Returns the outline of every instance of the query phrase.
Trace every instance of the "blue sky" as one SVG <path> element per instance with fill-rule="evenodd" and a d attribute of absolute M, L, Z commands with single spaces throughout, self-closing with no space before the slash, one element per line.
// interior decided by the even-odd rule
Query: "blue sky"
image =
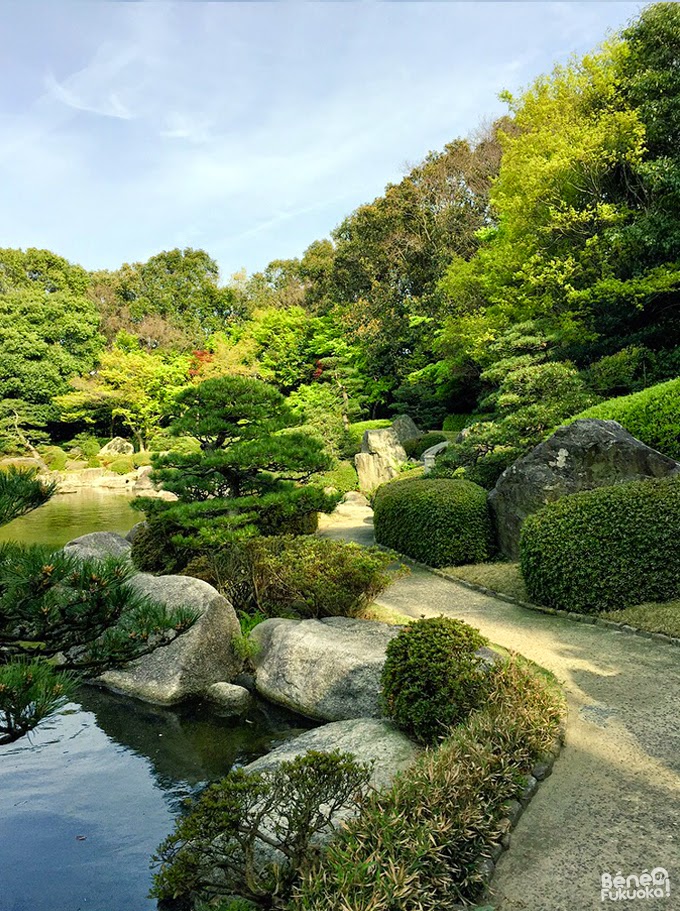
<path fill-rule="evenodd" d="M 496 96 L 504 87 L 514 91 L 571 54 L 587 51 L 635 15 L 642 5 L 628 2 L 342 3 L 64 2 L 3 4 L 0 70 L 0 246 L 49 248 L 89 268 L 112 268 L 176 246 L 203 247 L 218 260 L 224 278 L 243 267 L 255 272 L 273 259 L 300 255 L 312 241 L 325 236 L 356 206 L 372 199 L 426 154 L 505 110 Z"/>

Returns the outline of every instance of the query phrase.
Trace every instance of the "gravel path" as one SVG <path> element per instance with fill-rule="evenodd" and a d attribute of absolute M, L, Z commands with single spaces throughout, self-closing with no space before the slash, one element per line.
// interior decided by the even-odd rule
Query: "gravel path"
<path fill-rule="evenodd" d="M 493 881 L 490 902 L 497 911 L 592 911 L 606 906 L 600 896 L 601 873 L 637 875 L 661 866 L 670 873 L 670 897 L 618 901 L 618 907 L 680 911 L 680 650 L 673 646 L 620 632 L 532 612 L 498 600 L 417 568 L 410 576 L 397 581 L 378 599 L 378 603 L 414 617 L 448 615 L 467 621 L 494 642 L 518 652 L 554 673 L 565 689 L 569 705 L 566 743 L 552 776 L 543 783 L 513 833 L 511 849 L 501 857 Z M 322 518 L 321 535 L 368 545 L 373 542 L 371 510 L 366 507 L 343 503 L 332 516 Z"/>

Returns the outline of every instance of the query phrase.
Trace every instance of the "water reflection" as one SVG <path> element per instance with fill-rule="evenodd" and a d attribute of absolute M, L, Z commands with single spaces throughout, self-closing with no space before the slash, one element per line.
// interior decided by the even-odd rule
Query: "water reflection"
<path fill-rule="evenodd" d="M 159 843 L 169 832 L 184 799 L 235 765 L 245 763 L 296 733 L 299 722 L 273 709 L 254 712 L 251 724 L 213 716 L 208 706 L 198 703 L 177 709 L 158 708 L 85 687 L 68 711 L 20 742 L 0 748 L 0 911 L 150 911 L 156 905 L 146 897 L 150 883 L 149 858 Z"/>
<path fill-rule="evenodd" d="M 130 504 L 133 497 L 122 493 L 86 489 L 75 493 L 55 495 L 47 504 L 12 522 L 0 529 L 0 541 L 14 540 L 26 544 L 40 544 L 59 547 L 78 536 L 98 531 L 108 531 L 124 534 L 137 522 L 143 518 L 142 514 L 133 510 Z"/>

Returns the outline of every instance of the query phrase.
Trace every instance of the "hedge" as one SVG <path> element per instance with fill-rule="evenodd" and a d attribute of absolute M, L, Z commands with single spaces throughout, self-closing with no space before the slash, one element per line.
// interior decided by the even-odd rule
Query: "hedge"
<path fill-rule="evenodd" d="M 632 394 L 608 400 L 592 407 L 576 415 L 572 420 L 591 418 L 617 421 L 631 434 L 652 448 L 676 459 L 680 460 L 680 377 L 648 388 Z"/>
<path fill-rule="evenodd" d="M 374 521 L 376 542 L 434 567 L 482 562 L 488 558 L 492 536 L 485 490 L 469 481 L 450 479 L 416 479 L 391 482 L 379 488 L 374 501 Z"/>
<path fill-rule="evenodd" d="M 527 518 L 523 526 L 520 541 L 520 561 L 529 599 L 547 606 L 582 613 L 618 609 L 647 601 L 665 601 L 680 595 L 680 476 L 665 479 L 636 481 L 575 494 L 549 504 Z"/>

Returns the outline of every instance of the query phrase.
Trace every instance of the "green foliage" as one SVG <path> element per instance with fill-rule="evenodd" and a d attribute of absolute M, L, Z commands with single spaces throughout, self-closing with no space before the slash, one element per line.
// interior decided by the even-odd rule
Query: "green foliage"
<path fill-rule="evenodd" d="M 361 548 L 353 544 L 309 536 L 295 536 L 287 535 L 255 538 L 201 554 L 187 565 L 184 572 L 208 581 L 229 598 L 237 610 L 253 616 L 273 617 L 314 618 L 333 616 L 355 617 L 392 582 L 393 574 L 387 570 L 393 559 L 378 550 Z"/>
<path fill-rule="evenodd" d="M 428 750 L 386 791 L 369 794 L 358 817 L 346 823 L 317 863 L 304 873 L 289 911 L 327 911 L 330 907 L 355 911 L 455 911 L 462 903 L 478 902 L 484 890 L 483 862 L 501 839 L 500 821 L 507 812 L 507 803 L 519 796 L 533 763 L 553 745 L 565 708 L 557 687 L 523 663 L 508 661 L 493 668 L 485 705 L 466 720 L 439 748 Z"/>
<path fill-rule="evenodd" d="M 0 471 L 0 526 L 4 525 L 42 505 L 48 501 L 55 491 L 55 486 L 49 483 L 45 483 L 37 479 L 35 470 L 20 469 L 11 466 Z"/>
<path fill-rule="evenodd" d="M 339 461 L 334 468 L 319 475 L 314 479 L 314 483 L 322 488 L 331 487 L 343 494 L 358 489 L 358 478 L 356 470 L 351 461 Z"/>
<path fill-rule="evenodd" d="M 0 365 L 0 437 L 26 449 L 32 442 L 42 439 L 41 429 L 46 422 L 57 418 L 58 412 L 53 403 L 56 396 L 67 391 L 70 378 L 93 369 L 105 341 L 98 331 L 98 316 L 94 305 L 85 297 L 68 290 L 57 290 L 47 293 L 34 282 L 25 287 L 7 287 L 0 295 L 0 345 L 3 355 Z"/>
<path fill-rule="evenodd" d="M 556 608 L 583 613 L 619 609 L 646 601 L 665 601 L 680 595 L 680 553 L 676 544 L 680 533 L 680 481 L 676 478 L 632 482 L 575 494 L 549 504 L 527 518 L 523 526 L 520 543 L 521 567 L 530 600 Z"/>
<path fill-rule="evenodd" d="M 0 745 L 12 742 L 25 735 L 46 718 L 58 711 L 68 702 L 73 688 L 71 678 L 64 674 L 59 673 L 47 663 L 37 660 L 20 659 L 6 664 L 0 663 Z"/>
<path fill-rule="evenodd" d="M 159 869 L 154 878 L 153 896 L 160 899 L 174 899 L 191 895 L 206 898 L 238 895 L 263 908 L 283 908 L 302 873 L 310 866 L 315 855 L 315 837 L 327 834 L 337 813 L 355 811 L 367 787 L 371 767 L 356 761 L 350 753 L 310 751 L 270 770 L 256 773 L 237 768 L 219 782 L 208 787 L 186 816 L 178 821 L 175 831 L 160 846 L 154 861 Z M 269 853 L 262 857 L 263 848 Z"/>
<path fill-rule="evenodd" d="M 415 439 L 406 441 L 402 444 L 408 457 L 416 460 L 420 459 L 425 451 L 429 448 L 439 443 L 446 442 L 447 438 L 444 434 L 436 432 L 429 432 Z"/>
<path fill-rule="evenodd" d="M 336 387 L 326 383 L 315 383 L 310 385 L 302 386 L 288 397 L 287 404 L 296 420 L 322 439 L 327 452 L 337 457 L 345 443 L 346 432 L 343 420 L 343 403 L 341 391 Z"/>
<path fill-rule="evenodd" d="M 374 504 L 374 519 L 376 542 L 434 567 L 482 561 L 488 557 L 491 539 L 491 529 L 486 500 L 486 491 L 469 481 L 442 479 L 414 479 L 394 482 L 378 488 Z"/>
<path fill-rule="evenodd" d="M 146 467 L 151 466 L 152 462 L 151 453 L 150 451 L 145 450 L 135 453 L 132 458 L 134 468 Z"/>
<path fill-rule="evenodd" d="M 383 591 L 391 581 L 391 575 L 386 571 L 393 558 L 377 550 L 365 549 L 353 544 L 314 537 L 259 537 L 248 543 L 248 549 L 257 608 L 268 616 L 293 616 L 305 619 L 332 616 L 355 617 Z"/>
<path fill-rule="evenodd" d="M 64 471 L 69 456 L 60 446 L 41 446 L 39 450 L 41 457 L 49 469 L 53 471 Z"/>
<path fill-rule="evenodd" d="M 121 456 L 116 458 L 107 465 L 108 470 L 120 475 L 124 475 L 130 473 L 134 470 L 134 461 L 132 456 Z"/>
<path fill-rule="evenodd" d="M 77 434 L 69 443 L 64 444 L 72 458 L 79 455 L 87 459 L 91 459 L 97 457 L 102 445 L 98 438 L 87 433 Z"/>
<path fill-rule="evenodd" d="M 575 415 L 572 420 L 591 418 L 606 420 L 615 420 L 634 436 L 652 448 L 680 461 L 680 378 L 653 386 L 630 395 L 607 400 Z"/>
<path fill-rule="evenodd" d="M 179 503 L 147 500 L 140 504 L 153 521 L 154 533 L 169 547 L 192 548 L 199 553 L 203 547 L 224 545 L 235 539 L 256 534 L 311 533 L 316 529 L 316 512 L 331 510 L 338 500 L 313 485 L 300 484 L 330 466 L 330 458 L 324 453 L 321 442 L 301 433 L 284 431 L 292 419 L 283 397 L 277 390 L 261 381 L 245 377 L 231 376 L 205 381 L 180 393 L 176 400 L 175 415 L 170 431 L 179 436 L 192 435 L 200 444 L 200 452 L 186 454 L 175 452 L 154 456 L 152 478 L 179 497 Z"/>
<path fill-rule="evenodd" d="M 445 417 L 442 426 L 442 430 L 446 432 L 453 432 L 458 433 L 464 429 L 470 423 L 472 419 L 471 415 L 463 414 L 450 414 Z"/>
<path fill-rule="evenodd" d="M 642 346 L 630 346 L 610 355 L 604 357 L 592 364 L 587 373 L 588 383 L 598 395 L 620 395 L 633 391 L 644 380 L 647 370 L 653 363 L 653 353 L 648 349 Z"/>
<path fill-rule="evenodd" d="M 191 360 L 188 356 L 146 351 L 140 348 L 136 339 L 129 336 L 119 336 L 116 345 L 102 355 L 97 372 L 72 381 L 72 391 L 59 396 L 54 400 L 61 410 L 63 421 L 83 422 L 109 428 L 116 422 L 125 430 L 133 434 L 140 449 L 146 449 L 148 439 L 172 403 L 176 394 L 188 384 Z"/>
<path fill-rule="evenodd" d="M 407 626 L 388 644 L 387 655 L 381 678 L 383 703 L 387 715 L 393 719 L 400 728 L 419 742 L 430 745 L 436 744 L 450 733 L 450 729 L 461 722 L 483 701 L 488 682 L 483 660 L 475 653 L 488 642 L 477 630 L 460 621 L 443 617 L 420 620 Z"/>

